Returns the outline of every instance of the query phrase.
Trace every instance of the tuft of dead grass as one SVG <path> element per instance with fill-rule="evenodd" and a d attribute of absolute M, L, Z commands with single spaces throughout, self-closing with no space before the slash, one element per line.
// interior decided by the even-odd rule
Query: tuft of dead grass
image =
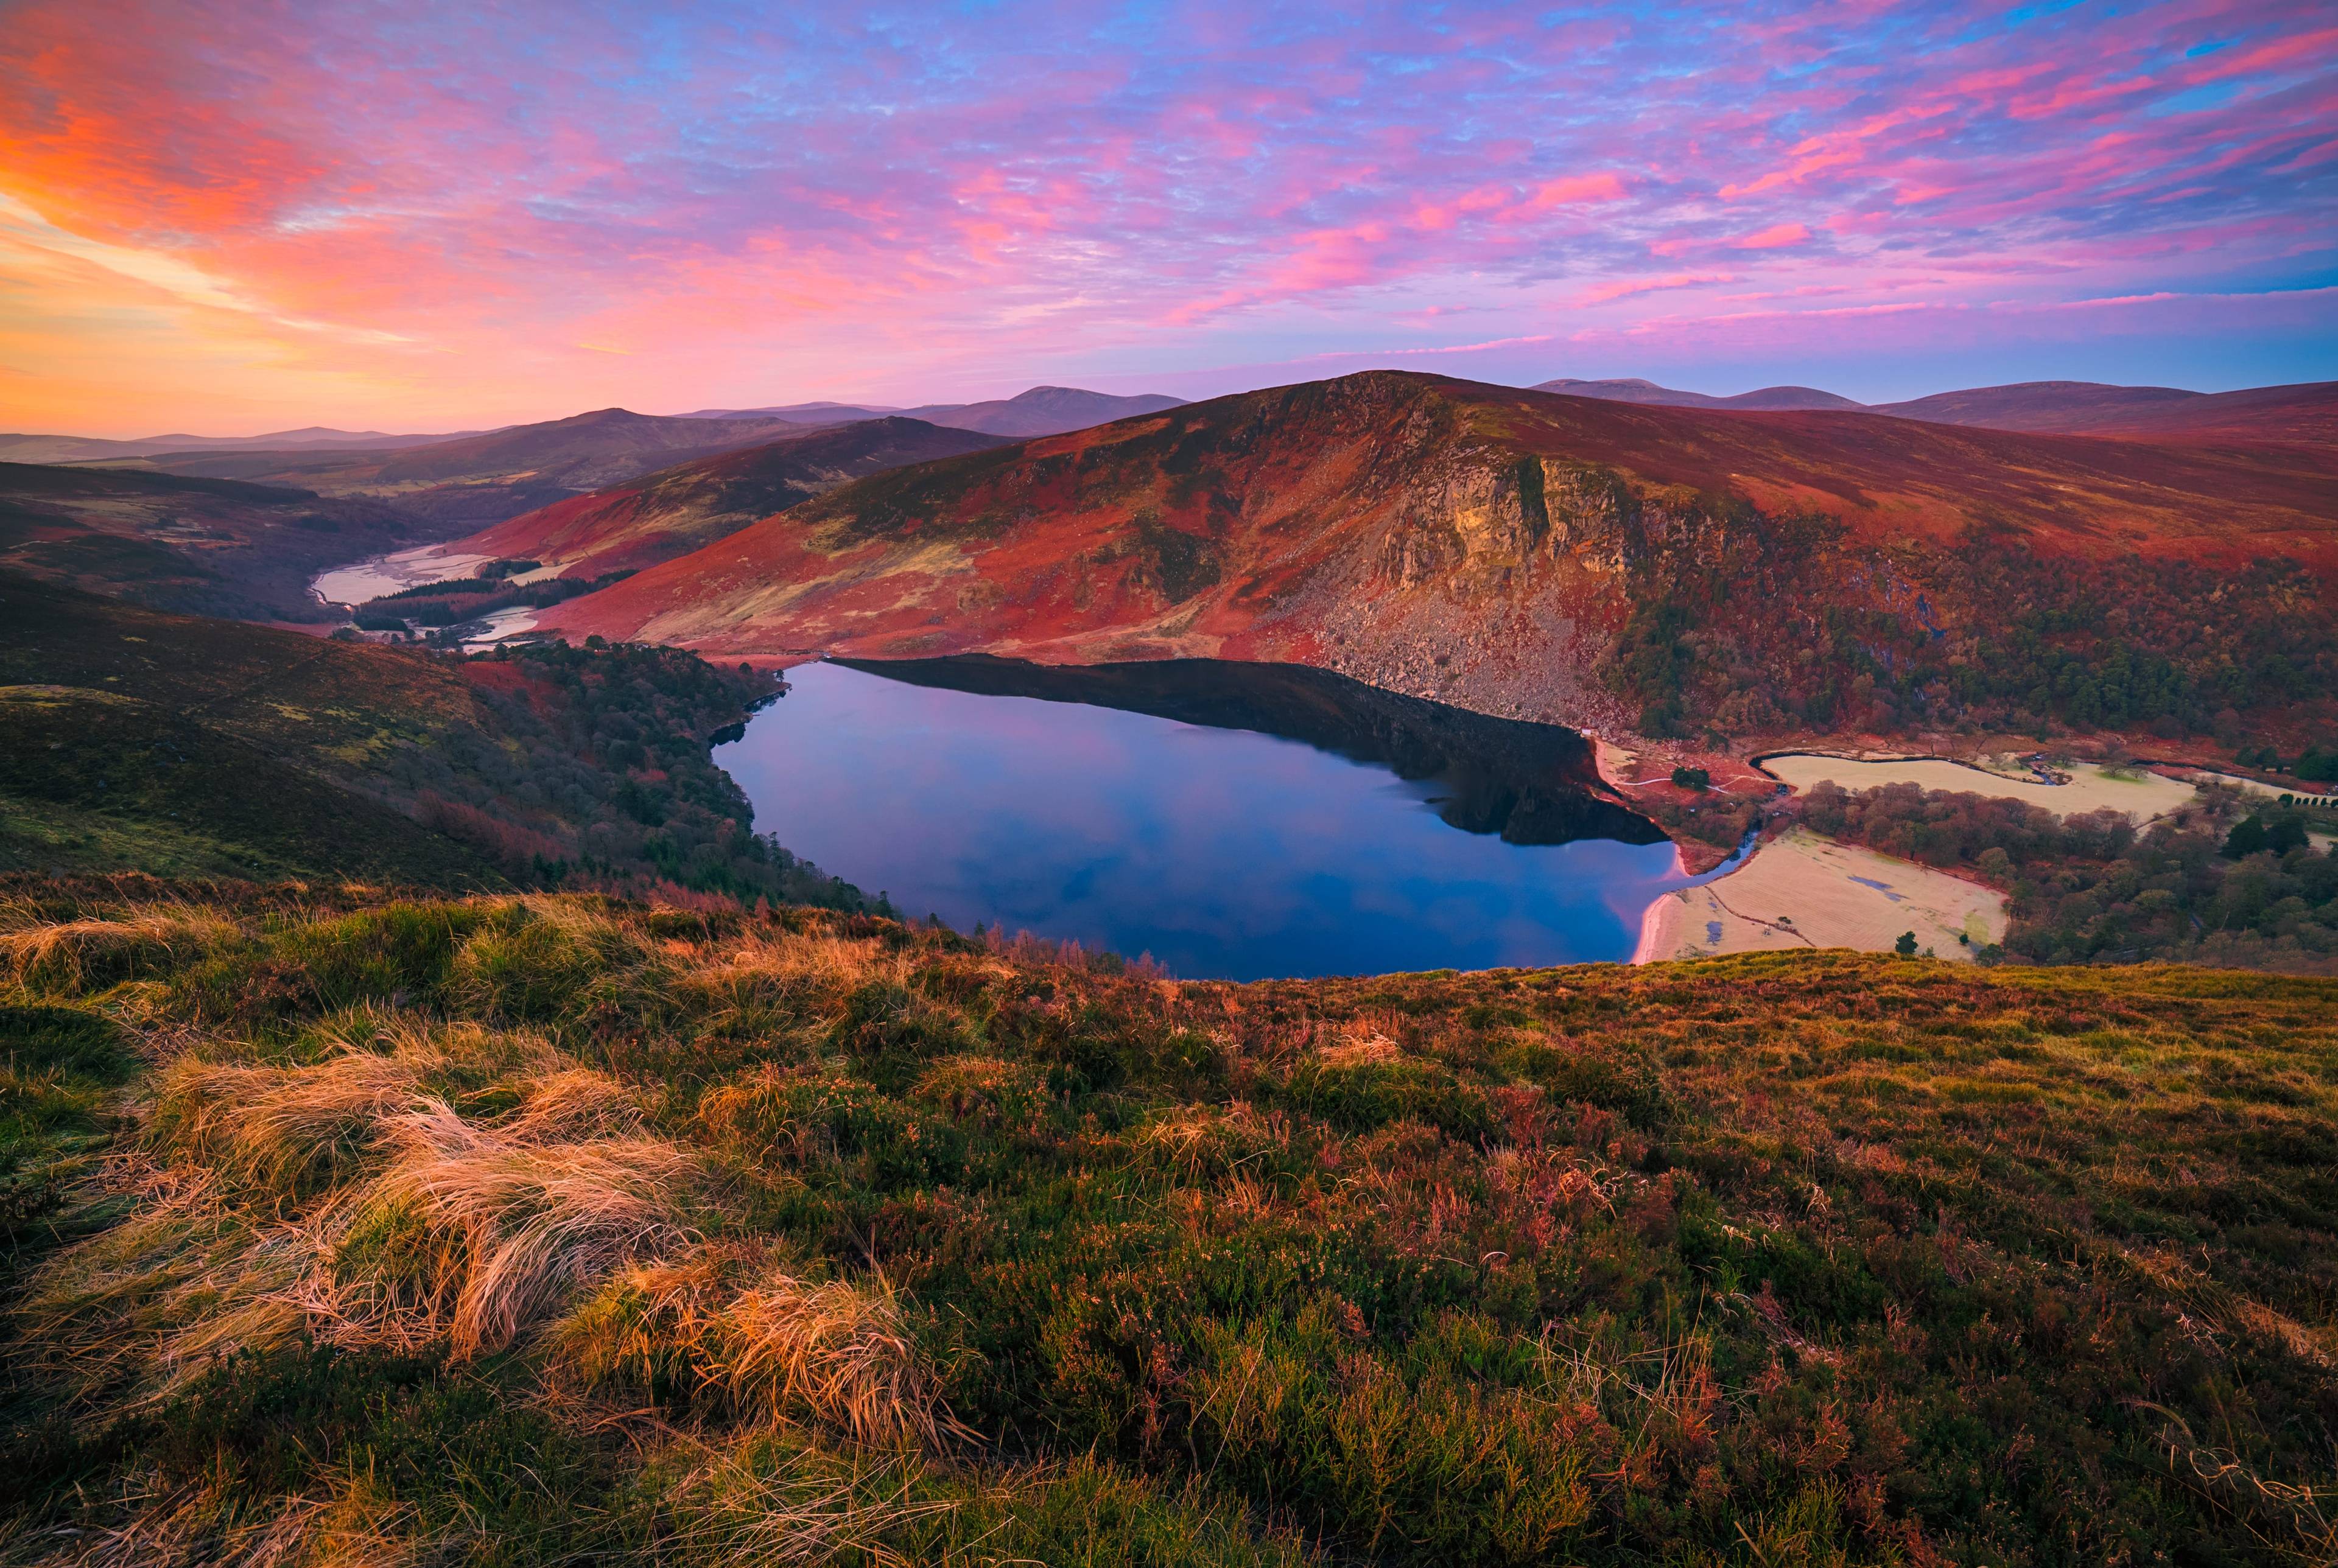
<path fill-rule="evenodd" d="M 840 1457 L 792 1442 L 785 1434 L 761 1434 L 716 1447 L 678 1439 L 652 1461 L 651 1471 L 679 1473 L 661 1488 L 659 1534 L 678 1563 L 786 1565 L 860 1561 L 894 1568 L 908 1562 L 887 1543 L 910 1523 L 953 1512 L 958 1500 L 916 1496 L 919 1467 L 900 1455 Z"/>
<path fill-rule="evenodd" d="M 415 1105 L 426 1078 L 446 1061 L 437 1048 L 409 1038 L 387 1053 L 343 1046 L 338 1054 L 313 1066 L 283 1067 L 210 1062 L 184 1055 L 163 1071 L 157 1097 L 153 1132 L 160 1147 L 206 1164 L 236 1181 L 257 1183 L 287 1196 L 349 1168 L 362 1156 L 388 1120 Z"/>
<path fill-rule="evenodd" d="M 634 1267 L 614 1279 L 565 1324 L 558 1343 L 570 1366 L 594 1381 L 671 1375 L 742 1417 L 758 1422 L 806 1419 L 865 1446 L 938 1450 L 956 1427 L 942 1409 L 937 1387 L 921 1365 L 894 1293 L 886 1285 L 808 1280 L 770 1265 L 749 1271 L 737 1256 L 706 1251 L 676 1261 Z"/>
<path fill-rule="evenodd" d="M 34 992 L 67 995 L 85 994 L 192 962 L 241 938 L 235 923 L 202 906 L 176 903 L 150 906 L 116 916 L 52 922 L 0 920 L 0 960 L 16 983 Z M 25 919 L 25 907 L 14 905 L 5 914 Z"/>
<path fill-rule="evenodd" d="M 349 1200 L 333 1261 L 340 1267 L 303 1293 L 303 1304 L 346 1340 L 420 1343 L 444 1333 L 457 1360 L 502 1348 L 566 1297 L 634 1262 L 680 1250 L 695 1239 L 683 1219 L 684 1200 L 701 1169 L 694 1156 L 668 1141 L 638 1135 L 552 1142 L 534 1142 L 517 1130 L 467 1122 L 441 1102 L 427 1102 L 388 1121 L 383 1131 L 391 1162 Z"/>
<path fill-rule="evenodd" d="M 118 1499 L 121 1521 L 54 1534 L 45 1550 L 36 1546 L 25 1557 L 8 1553 L 5 1560 L 35 1568 L 205 1568 L 222 1563 L 240 1568 L 403 1568 L 422 1559 L 422 1544 L 414 1534 L 415 1509 L 393 1500 L 369 1475 L 340 1477 L 323 1495 L 257 1498 L 225 1475 L 168 1489 L 153 1482 Z"/>
<path fill-rule="evenodd" d="M 209 1173 L 125 1167 L 114 1182 L 136 1195 L 132 1217 L 52 1259 L 15 1308 L 15 1328 L 30 1357 L 74 1402 L 131 1404 L 168 1394 L 229 1355 L 284 1346 L 300 1331 L 301 1315 L 283 1296 L 313 1255 L 297 1227 L 262 1224 L 222 1198 Z"/>

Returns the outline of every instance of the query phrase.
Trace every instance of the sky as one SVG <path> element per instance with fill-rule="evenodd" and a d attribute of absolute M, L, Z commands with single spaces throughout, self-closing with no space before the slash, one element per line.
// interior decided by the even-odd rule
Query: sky
<path fill-rule="evenodd" d="M 99 435 L 245 434 L 306 425 L 420 432 L 507 424 L 615 405 L 659 414 L 828 398 L 905 404 L 1004 396 L 1037 383 L 1196 397 L 1390 365 L 1506 383 L 1630 375 L 1717 394 L 1800 382 L 1872 402 L 1997 381 L 2066 378 L 2224 387 L 2338 377 L 2338 10 L 2294 0 L 2110 5 L 1365 5 L 978 1 L 952 5 L 520 4 L 0 0 L 0 429 Z"/>

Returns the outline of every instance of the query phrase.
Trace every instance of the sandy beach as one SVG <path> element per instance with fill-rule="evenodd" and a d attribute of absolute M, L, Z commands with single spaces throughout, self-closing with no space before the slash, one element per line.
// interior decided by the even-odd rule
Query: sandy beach
<path fill-rule="evenodd" d="M 1709 883 L 1665 894 L 1645 913 L 1635 964 L 1740 952 L 1832 947 L 1888 951 L 1902 933 L 1914 931 L 1919 947 L 1943 958 L 1970 961 L 1979 947 L 2002 939 L 2007 925 L 2004 896 L 1985 886 L 1795 828 L 1757 848 L 1744 867 Z"/>

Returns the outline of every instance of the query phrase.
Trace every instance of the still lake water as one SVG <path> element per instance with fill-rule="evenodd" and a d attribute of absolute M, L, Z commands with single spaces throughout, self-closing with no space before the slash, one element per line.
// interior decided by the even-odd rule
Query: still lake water
<path fill-rule="evenodd" d="M 1588 757 L 1572 731 L 1493 720 L 1361 687 L 1321 672 L 1192 662 L 1209 679 L 1210 701 L 1162 692 L 1176 666 L 1152 666 L 1139 707 L 1242 714 L 1235 721 L 1304 733 L 1349 754 L 1268 733 L 1096 704 L 1094 682 L 1014 665 L 1009 686 L 1091 692 L 1089 701 L 950 689 L 998 683 L 1002 662 L 926 661 L 917 683 L 831 662 L 790 670 L 791 690 L 714 754 L 753 801 L 756 826 L 821 867 L 919 917 L 931 912 L 962 932 L 982 924 L 1156 959 L 1177 976 L 1243 979 L 1623 960 L 1634 952 L 1643 912 L 1661 893 L 1690 883 L 1670 842 L 1621 842 L 1654 829 L 1551 774 L 1550 756 Z M 1524 838 L 1569 837 L 1567 842 L 1520 842 L 1449 824 L 1449 817 Z M 1243 671 L 1264 670 L 1272 689 L 1253 701 Z M 1504 758 L 1544 777 L 1501 778 Z"/>

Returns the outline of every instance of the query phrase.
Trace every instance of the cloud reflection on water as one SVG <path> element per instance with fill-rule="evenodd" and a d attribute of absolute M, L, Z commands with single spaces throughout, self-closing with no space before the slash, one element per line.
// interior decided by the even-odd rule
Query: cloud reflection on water
<path fill-rule="evenodd" d="M 757 825 L 823 869 L 890 898 L 907 915 L 936 914 L 963 931 L 980 922 L 1158 959 L 1180 976 L 1247 978 L 1624 959 L 1634 948 L 1641 912 L 1661 891 L 1685 884 L 1672 845 L 1592 840 L 1523 846 L 1449 827 L 1428 802 L 1437 789 L 1288 740 L 1099 707 L 916 686 L 828 663 L 791 671 L 793 691 L 716 755 L 755 801 Z"/>

